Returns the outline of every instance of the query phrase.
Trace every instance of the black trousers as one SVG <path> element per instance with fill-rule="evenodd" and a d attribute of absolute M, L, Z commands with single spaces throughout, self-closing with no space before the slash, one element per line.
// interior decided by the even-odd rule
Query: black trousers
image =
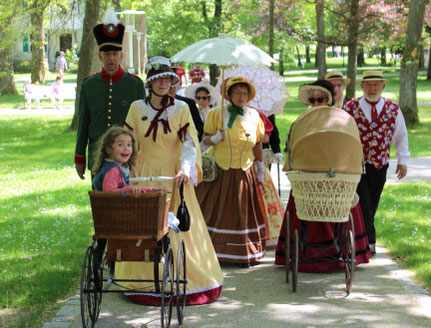
<path fill-rule="evenodd" d="M 373 165 L 367 163 L 365 166 L 365 174 L 362 175 L 358 185 L 357 190 L 360 200 L 360 204 L 363 216 L 369 243 L 373 245 L 376 241 L 376 234 L 374 224 L 375 216 L 379 203 L 380 198 L 385 184 L 387 171 L 389 164 L 387 164 L 380 169 L 376 169 Z"/>

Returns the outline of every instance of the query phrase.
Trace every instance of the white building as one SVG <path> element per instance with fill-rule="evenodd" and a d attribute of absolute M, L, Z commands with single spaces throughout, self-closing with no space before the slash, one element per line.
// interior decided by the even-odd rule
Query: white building
<path fill-rule="evenodd" d="M 55 70 L 56 53 L 61 50 L 72 50 L 79 51 L 82 37 L 83 23 L 85 13 L 85 9 L 84 5 L 75 5 L 71 6 L 68 12 L 62 13 L 55 12 L 50 8 L 45 15 L 45 48 L 46 56 L 50 70 Z M 17 40 L 14 45 L 13 52 L 13 60 L 31 60 L 30 29 L 29 23 L 30 19 L 29 15 L 24 15 L 16 24 L 15 32 L 17 36 Z"/>

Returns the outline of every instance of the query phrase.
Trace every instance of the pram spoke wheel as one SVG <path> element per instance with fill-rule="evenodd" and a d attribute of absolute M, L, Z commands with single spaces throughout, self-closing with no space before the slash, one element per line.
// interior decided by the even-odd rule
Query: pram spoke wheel
<path fill-rule="evenodd" d="M 186 276 L 186 261 L 185 244 L 182 238 L 179 243 L 177 260 L 176 277 L 176 298 L 177 316 L 179 325 L 182 325 L 185 316 L 186 296 L 186 287 L 187 283 Z"/>
<path fill-rule="evenodd" d="M 344 249 L 345 271 L 345 277 L 346 289 L 347 293 L 350 293 L 352 286 L 354 276 L 355 262 L 355 251 L 354 230 L 353 219 L 351 215 L 350 216 L 349 221 L 345 223 L 344 237 L 345 245 Z"/>
<path fill-rule="evenodd" d="M 298 277 L 299 259 L 299 239 L 298 230 L 295 230 L 294 235 L 293 255 L 291 260 L 292 266 L 292 288 L 293 292 L 296 292 L 297 286 Z"/>
<path fill-rule="evenodd" d="M 81 273 L 80 296 L 81 311 L 82 323 L 84 328 L 93 327 L 98 318 L 101 306 L 102 294 L 103 272 L 100 264 L 96 265 L 95 266 L 94 259 L 95 240 L 88 248 L 84 257 Z"/>
<path fill-rule="evenodd" d="M 161 327 L 166 328 L 170 327 L 170 321 L 171 323 L 174 289 L 174 266 L 172 249 L 169 247 L 166 252 L 163 273 L 162 285 L 161 296 Z"/>

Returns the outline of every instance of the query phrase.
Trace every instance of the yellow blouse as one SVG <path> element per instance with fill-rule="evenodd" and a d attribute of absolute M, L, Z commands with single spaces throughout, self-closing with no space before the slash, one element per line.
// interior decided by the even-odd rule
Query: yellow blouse
<path fill-rule="evenodd" d="M 243 116 L 239 115 L 235 118 L 232 128 L 227 127 L 230 115 L 226 108 L 223 111 L 223 125 L 225 132 L 225 138 L 207 151 L 209 153 L 214 155 L 217 163 L 222 169 L 227 170 L 230 168 L 235 169 L 243 169 L 244 171 L 250 168 L 254 160 L 253 148 L 257 143 L 262 141 L 264 134 L 264 123 L 260 118 L 258 113 L 255 109 L 245 106 Z M 221 109 L 217 108 L 209 113 L 204 126 L 204 132 L 209 135 L 215 135 L 218 129 L 222 128 L 221 113 Z"/>

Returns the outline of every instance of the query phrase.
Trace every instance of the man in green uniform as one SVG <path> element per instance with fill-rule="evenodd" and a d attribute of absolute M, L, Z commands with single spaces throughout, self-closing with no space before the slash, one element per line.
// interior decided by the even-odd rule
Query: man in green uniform
<path fill-rule="evenodd" d="M 80 179 L 85 179 L 86 150 L 88 145 L 88 167 L 91 171 L 96 143 L 100 136 L 113 125 L 122 125 L 126 117 L 131 104 L 135 100 L 145 98 L 145 89 L 142 81 L 138 76 L 124 71 L 121 66 L 121 61 L 123 57 L 122 44 L 124 33 L 124 26 L 118 22 L 115 12 L 111 9 L 108 13 L 104 24 L 99 24 L 93 29 L 99 48 L 99 58 L 103 66 L 101 71 L 85 78 L 81 85 L 78 113 L 78 123 L 77 140 L 75 154 L 75 167 Z"/>

